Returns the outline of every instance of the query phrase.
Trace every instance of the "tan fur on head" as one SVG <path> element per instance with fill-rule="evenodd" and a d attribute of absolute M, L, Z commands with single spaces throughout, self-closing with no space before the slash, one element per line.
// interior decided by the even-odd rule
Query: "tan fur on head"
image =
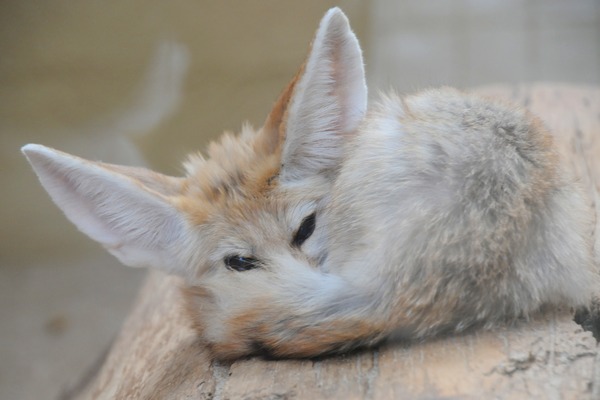
<path fill-rule="evenodd" d="M 209 144 L 207 159 L 199 153 L 190 155 L 184 165 L 187 175 L 178 203 L 180 209 L 190 215 L 193 224 L 201 224 L 207 216 L 216 213 L 215 204 L 226 203 L 228 199 L 235 198 L 249 199 L 263 197 L 272 188 L 281 166 L 282 143 L 285 139 L 288 106 L 298 80 L 304 68 L 303 66 L 283 91 L 261 129 L 257 131 L 245 124 L 240 135 L 224 134 L 220 141 Z"/>
<path fill-rule="evenodd" d="M 249 127 L 244 127 L 242 133 L 236 137 L 228 134 L 224 135 L 220 142 L 211 144 L 208 150 L 208 155 L 207 159 L 198 154 L 190 156 L 185 166 L 188 175 L 183 188 L 176 200 L 178 208 L 189 216 L 191 223 L 197 225 L 202 223 L 208 216 L 214 214 L 221 206 L 227 206 L 238 201 L 263 197 L 272 185 L 272 178 L 277 174 L 280 167 L 280 153 L 266 153 L 264 147 L 256 145 L 256 140 L 261 140 L 266 135 L 258 135 Z"/>
<path fill-rule="evenodd" d="M 551 136 L 538 119 L 518 107 L 444 88 L 404 97 L 391 94 L 367 110 L 367 94 L 360 47 L 342 11 L 333 8 L 323 17 L 305 63 L 281 95 L 260 130 L 245 126 L 239 135 L 227 134 L 209 146 L 205 157 L 199 153 L 187 158 L 185 178 L 169 177 L 143 169 L 92 162 L 38 145 L 28 145 L 22 148 L 52 199 L 83 232 L 103 245 L 126 265 L 151 267 L 183 277 L 187 283 L 183 291 L 191 322 L 216 357 L 229 359 L 259 353 L 280 357 L 310 357 L 374 344 L 387 338 L 419 339 L 446 332 L 459 332 L 478 325 L 490 326 L 533 313 L 546 305 L 578 306 L 589 302 L 600 281 L 593 259 L 590 210 L 574 179 L 558 158 Z"/>

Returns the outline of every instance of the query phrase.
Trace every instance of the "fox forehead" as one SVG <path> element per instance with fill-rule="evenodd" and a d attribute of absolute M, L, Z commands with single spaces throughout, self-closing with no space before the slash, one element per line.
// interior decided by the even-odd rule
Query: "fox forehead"
<path fill-rule="evenodd" d="M 245 127 L 239 135 L 225 134 L 219 142 L 214 142 L 209 145 L 206 158 L 200 153 L 190 155 L 185 163 L 186 176 L 179 195 L 175 198 L 174 203 L 187 217 L 191 224 L 196 225 L 203 224 L 212 216 L 223 213 L 242 216 L 257 208 L 271 203 L 268 199 L 272 197 L 280 167 L 280 151 L 268 152 L 260 146 L 259 136 L 261 132 L 256 132 L 249 127 Z"/>

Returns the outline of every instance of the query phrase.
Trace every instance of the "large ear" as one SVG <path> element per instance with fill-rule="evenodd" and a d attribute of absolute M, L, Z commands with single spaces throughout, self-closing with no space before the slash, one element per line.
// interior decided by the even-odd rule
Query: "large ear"
<path fill-rule="evenodd" d="M 280 181 L 284 183 L 303 179 L 318 174 L 328 176 L 340 163 L 345 140 L 356 131 L 366 111 L 367 103 L 367 92 L 362 55 L 358 40 L 350 28 L 348 20 L 340 9 L 334 7 L 324 16 L 316 33 L 309 55 L 296 83 L 287 110 L 287 118 L 284 122 L 285 140 L 283 147 Z"/>
<path fill-rule="evenodd" d="M 84 233 L 101 244 L 126 265 L 136 267 L 153 267 L 166 272 L 186 276 L 185 266 L 176 263 L 176 248 L 187 228 L 186 224 L 182 217 L 168 201 L 168 196 L 176 193 L 180 182 L 178 178 L 169 177 L 141 168 L 131 168 L 89 161 L 36 144 L 23 146 L 22 150 L 39 178 L 42 185 L 50 195 L 52 199 L 71 221 Z"/>

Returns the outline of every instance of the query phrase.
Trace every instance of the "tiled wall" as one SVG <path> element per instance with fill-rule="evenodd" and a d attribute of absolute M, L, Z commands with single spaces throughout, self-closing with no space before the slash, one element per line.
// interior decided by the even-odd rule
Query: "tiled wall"
<path fill-rule="evenodd" d="M 390 85 L 402 91 L 411 91 L 430 86 L 445 84 L 464 88 L 491 83 L 512 83 L 542 81 L 600 84 L 600 0 L 435 0 L 431 1 L 409 0 L 373 0 L 371 11 L 367 69 L 374 87 L 384 88 Z"/>

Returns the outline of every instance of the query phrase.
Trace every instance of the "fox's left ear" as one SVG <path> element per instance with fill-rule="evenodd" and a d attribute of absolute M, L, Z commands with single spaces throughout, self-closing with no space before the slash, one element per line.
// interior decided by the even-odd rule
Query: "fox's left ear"
<path fill-rule="evenodd" d="M 90 161 L 39 145 L 30 144 L 21 148 L 39 178 L 41 183 L 56 204 L 75 225 L 84 233 L 101 244 L 125 265 L 136 267 L 150 267 L 185 277 L 191 273 L 177 262 L 181 243 L 189 232 L 185 219 L 169 199 L 179 191 L 181 179 L 167 176 L 141 168 L 126 167 Z"/>
<path fill-rule="evenodd" d="M 278 103 L 272 114 L 284 110 L 285 114 L 282 118 L 282 167 L 279 177 L 281 184 L 305 179 L 317 175 L 328 176 L 340 165 L 344 144 L 350 135 L 354 134 L 366 111 L 367 103 L 367 92 L 362 55 L 358 40 L 350 28 L 348 20 L 340 8 L 332 8 L 324 16 L 316 33 L 310 52 L 303 68 L 284 93 L 279 102 L 286 101 L 285 107 Z M 271 116 L 268 121 L 276 119 Z"/>

